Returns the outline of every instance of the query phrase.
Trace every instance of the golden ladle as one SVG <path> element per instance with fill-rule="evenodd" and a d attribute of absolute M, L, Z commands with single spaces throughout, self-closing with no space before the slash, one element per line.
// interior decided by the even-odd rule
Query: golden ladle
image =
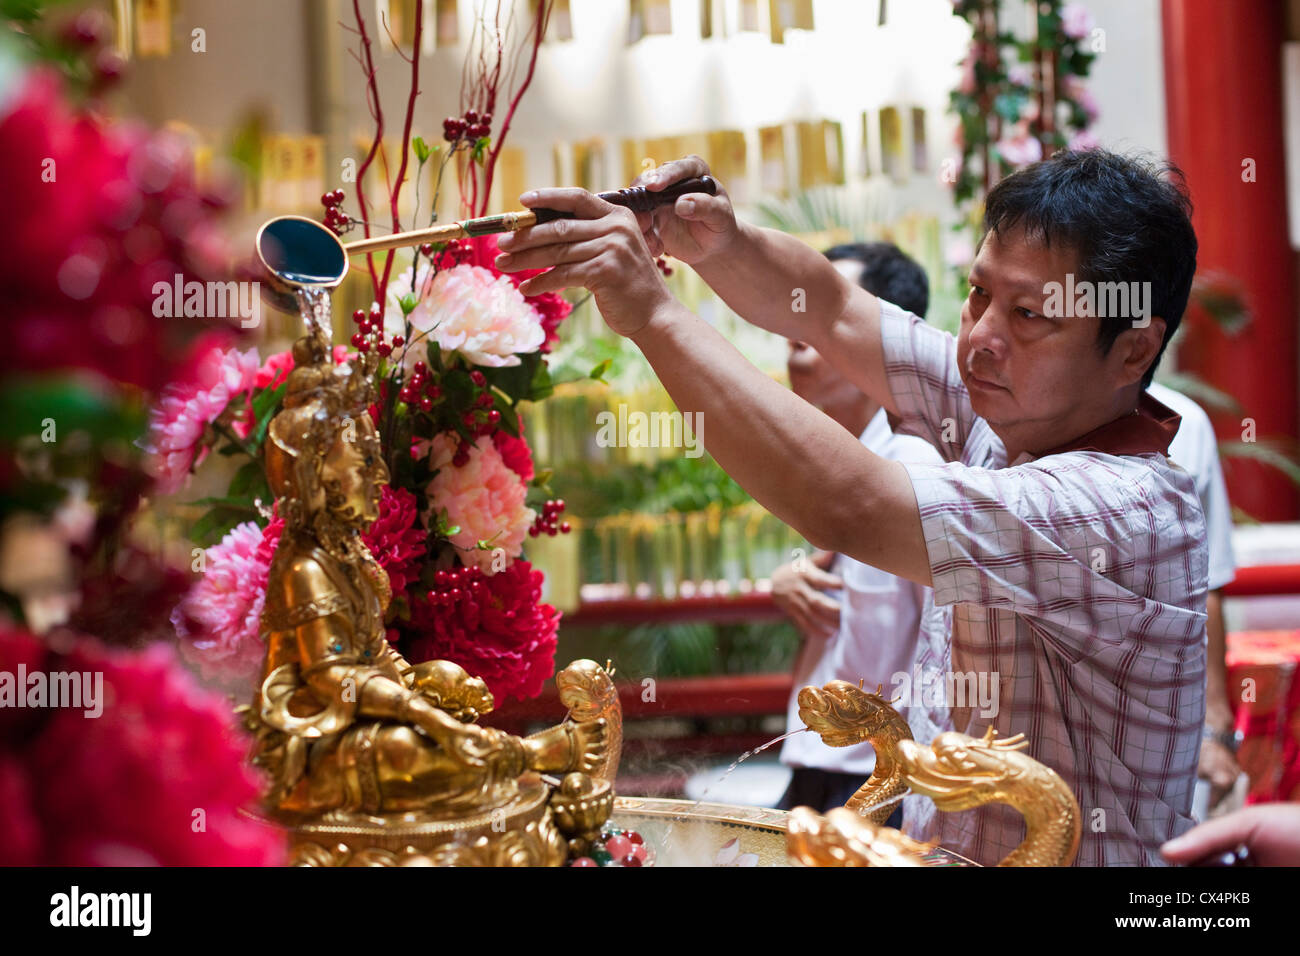
<path fill-rule="evenodd" d="M 296 293 L 305 288 L 334 289 L 342 282 L 349 268 L 349 257 L 398 248 L 513 231 L 562 218 L 574 218 L 574 213 L 545 208 L 535 208 L 437 225 L 427 228 L 343 243 L 333 231 L 316 220 L 300 216 L 280 216 L 261 225 L 255 240 L 255 250 L 263 274 L 263 296 L 274 306 L 286 312 L 298 312 Z M 717 194 L 717 183 L 712 177 L 706 176 L 677 182 L 656 193 L 641 187 L 630 187 L 597 194 L 602 200 L 640 212 L 649 211 L 689 193 Z"/>

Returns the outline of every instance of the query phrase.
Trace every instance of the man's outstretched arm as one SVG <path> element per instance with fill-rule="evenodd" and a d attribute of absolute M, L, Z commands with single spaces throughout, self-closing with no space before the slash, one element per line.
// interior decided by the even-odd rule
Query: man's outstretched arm
<path fill-rule="evenodd" d="M 527 296 L 581 285 L 591 290 L 606 325 L 637 343 L 680 411 L 702 415 L 701 440 L 720 465 L 760 503 L 819 547 L 839 552 L 886 571 L 928 585 L 930 565 L 915 497 L 904 466 L 873 454 L 840 425 L 754 367 L 708 323 L 688 311 L 673 297 L 656 269 L 636 216 L 581 189 L 549 189 L 523 194 L 522 203 L 574 212 L 576 219 L 561 219 L 516 232 L 500 241 L 505 253 L 496 263 L 505 272 L 550 267 L 548 272 L 528 278 L 519 288 Z"/>
<path fill-rule="evenodd" d="M 859 561 L 928 586 L 931 581 L 930 565 L 912 482 L 903 466 L 873 454 L 840 425 L 748 363 L 716 330 L 672 300 L 632 337 L 681 411 L 702 413 L 700 439 L 722 468 L 762 505 L 806 537 L 814 546 L 843 553 Z"/>
<path fill-rule="evenodd" d="M 637 217 L 649 249 L 655 256 L 665 251 L 691 265 L 731 309 L 751 324 L 813 346 L 847 379 L 891 412 L 897 413 L 886 377 L 881 348 L 879 303 L 875 296 L 845 279 L 823 255 L 794 237 L 737 220 L 728 195 L 720 183 L 717 196 L 698 194 L 681 197 L 674 204 Z M 661 165 L 634 182 L 655 192 L 677 181 L 710 174 L 706 163 L 696 155 Z"/>

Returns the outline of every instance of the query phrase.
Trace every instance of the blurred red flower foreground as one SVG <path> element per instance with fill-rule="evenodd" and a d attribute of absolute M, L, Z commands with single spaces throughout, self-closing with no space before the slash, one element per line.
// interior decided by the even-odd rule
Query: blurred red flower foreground
<path fill-rule="evenodd" d="M 126 866 L 130 865 L 281 865 L 286 857 L 282 834 L 237 814 L 239 806 L 253 806 L 260 792 L 258 777 L 245 763 L 246 738 L 236 727 L 227 700 L 200 687 L 167 645 L 156 644 L 141 652 L 113 650 L 88 637 L 69 641 L 66 653 L 55 653 L 47 644 L 26 632 L 0 629 L 0 692 L 26 695 L 37 673 L 89 675 L 90 687 L 102 679 L 98 717 L 84 707 L 18 707 L 6 699 L 0 713 L 0 865 Z M 16 686 L 21 667 L 29 687 Z"/>

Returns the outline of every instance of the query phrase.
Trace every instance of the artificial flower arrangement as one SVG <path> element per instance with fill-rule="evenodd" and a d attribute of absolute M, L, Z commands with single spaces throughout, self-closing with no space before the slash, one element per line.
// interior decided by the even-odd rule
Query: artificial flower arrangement
<path fill-rule="evenodd" d="M 181 271 L 198 280 L 221 279 L 226 258 L 217 214 L 228 200 L 195 182 L 192 158 L 183 141 L 133 124 L 104 122 L 99 97 L 120 71 L 107 18 L 96 10 L 82 11 L 60 25 L 46 22 L 40 2 L 5 11 L 0 40 L 0 169 L 12 185 L 8 227 L 17 238 L 0 258 L 0 291 L 8 340 L 0 358 L 0 828 L 0 865 L 276 865 L 286 858 L 282 839 L 239 814 L 261 790 L 245 759 L 247 744 L 223 696 L 204 688 L 177 657 L 168 612 L 185 592 L 189 578 L 132 540 L 131 523 L 153 487 L 141 446 L 149 405 L 168 389 L 185 393 L 212 375 L 202 357 L 231 347 L 241 330 L 220 320 L 161 321 L 151 313 L 152 285 Z M 99 681 L 94 702 L 58 707 L 53 675 Z"/>
<path fill-rule="evenodd" d="M 365 541 L 389 576 L 393 596 L 387 615 L 388 638 L 411 662 L 446 658 L 485 680 L 496 699 L 535 697 L 553 671 L 559 613 L 540 599 L 543 577 L 521 554 L 528 535 L 564 533 L 563 502 L 546 500 L 546 475 L 535 474 L 519 404 L 543 400 L 553 389 L 546 358 L 571 305 L 556 293 L 525 297 L 517 287 L 530 275 L 496 270 L 497 242 L 490 236 L 367 258 L 373 302 L 352 314 L 351 350 L 379 352 L 375 404 L 370 410 L 382 440 L 391 480 Z M 150 446 L 159 481 L 167 488 L 178 489 L 213 448 L 222 456 L 246 457 L 224 496 L 203 500 L 210 510 L 192 529 L 197 542 L 207 545 L 203 575 L 172 615 L 185 654 L 208 679 L 233 689 L 249 687 L 263 658 L 259 627 L 270 560 L 280 533 L 260 459 L 268 424 L 279 409 L 292 358 L 288 351 L 259 359 L 255 350 L 212 352 L 206 381 L 173 389 L 153 411 Z M 527 76 L 513 93 L 495 143 L 490 135 L 506 41 L 501 29 L 479 39 L 495 45 L 495 54 L 470 56 L 481 72 L 461 95 L 473 107 L 443 122 L 445 150 L 410 135 L 418 87 L 419 57 L 411 57 L 412 77 L 397 177 L 386 198 L 394 232 L 401 231 L 396 209 L 410 159 L 418 182 L 426 163 L 456 164 L 469 193 L 466 215 L 484 215 L 496 159 L 532 73 L 550 5 L 544 3 L 529 35 Z M 341 188 L 322 196 L 323 222 L 338 233 L 359 229 L 370 235 L 363 175 L 382 150 L 382 115 L 372 67 L 367 70 L 369 101 L 379 130 L 357 174 L 355 215 L 342 211 L 347 196 Z M 360 63 L 373 64 L 365 20 L 354 3 Z M 417 5 L 413 45 L 419 50 L 423 9 Z M 349 347 L 339 346 L 335 359 L 345 361 Z"/>
<path fill-rule="evenodd" d="M 1097 102 L 1084 83 L 1098 52 L 1104 49 L 1104 32 L 1096 31 L 1094 18 L 1083 4 L 1074 0 L 1036 0 L 1032 5 L 1033 36 L 1023 39 L 999 22 L 999 4 L 990 0 L 953 0 L 954 13 L 972 23 L 972 41 L 961 67 L 961 78 L 949 101 L 959 120 L 956 143 L 962 154 L 951 179 L 958 204 L 980 197 L 1005 173 L 1044 158 L 1057 148 L 1088 149 L 1098 144 L 1089 127 L 1098 118 Z"/>

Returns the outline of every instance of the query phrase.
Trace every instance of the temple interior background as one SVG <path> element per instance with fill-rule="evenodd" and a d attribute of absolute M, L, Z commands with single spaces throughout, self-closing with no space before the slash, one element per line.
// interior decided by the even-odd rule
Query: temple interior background
<path fill-rule="evenodd" d="M 698 153 L 728 188 L 743 218 L 797 234 L 815 248 L 874 239 L 892 240 L 924 267 L 930 279 L 930 322 L 955 332 L 974 240 L 969 204 L 953 200 L 962 120 L 952 106 L 972 32 L 949 0 L 557 0 L 531 85 L 501 154 L 487 210 L 513 210 L 524 189 L 560 185 L 613 190 L 665 160 Z M 810 545 L 756 504 L 707 455 L 687 456 L 681 448 L 601 447 L 594 422 L 601 411 L 671 411 L 673 406 L 634 347 L 607 331 L 590 301 L 571 291 L 574 308 L 550 357 L 553 379 L 578 378 L 608 359 L 604 380 L 569 383 L 523 415 L 538 470 L 548 469 L 573 533 L 527 540 L 525 553 L 547 575 L 544 597 L 563 612 L 556 660 L 609 659 L 636 690 L 625 694 L 626 741 L 619 788 L 628 792 L 770 806 L 785 788 L 786 773 L 769 750 L 714 787 L 735 758 L 782 732 L 799 635 L 770 601 L 768 575 Z M 1243 758 L 1254 795 L 1300 798 L 1300 683 L 1293 677 L 1300 630 L 1300 469 L 1271 466 L 1242 441 L 1242 420 L 1253 418 L 1261 435 L 1293 451 L 1299 415 L 1296 269 L 1300 235 L 1300 0 L 1266 6 L 1287 31 L 1269 40 L 1285 66 L 1265 98 L 1217 96 L 1197 53 L 1207 28 L 1175 0 L 1089 0 L 1097 53 L 1087 77 L 1088 131 L 1103 146 L 1168 155 L 1189 172 L 1201 237 L 1202 313 L 1159 376 L 1205 403 L 1218 430 L 1233 508 L 1239 580 L 1227 589 L 1230 673 L 1257 675 L 1268 691 L 1251 715 Z M 92 5 L 111 13 L 129 70 L 111 99 L 114 111 L 181 134 L 194 149 L 199 176 L 234 175 L 240 190 L 227 229 L 240 242 L 274 214 L 320 215 L 320 195 L 338 185 L 367 149 L 374 129 L 358 62 L 348 55 L 351 4 L 338 0 L 120 0 Z M 458 114 L 463 65 L 476 27 L 476 4 L 467 0 L 361 0 L 375 40 L 377 88 L 388 108 L 385 147 L 396 154 L 410 65 L 391 40 L 409 49 L 417 2 L 425 7 L 418 113 L 411 133 L 439 143 L 443 117 Z M 784 383 L 786 342 L 739 322 L 690 269 L 679 265 L 667 280 L 679 299 L 720 328 L 763 370 Z M 181 494 L 152 501 L 138 532 L 182 566 L 188 564 L 198 499 L 221 491 L 231 478 L 217 463 Z M 537 701 L 505 703 L 492 718 L 501 726 L 527 730 L 559 707 L 551 684 Z M 424 200 L 438 187 L 440 221 L 462 215 L 462 182 L 429 164 L 418 187 Z M 298 332 L 298 317 L 268 313 L 253 342 L 262 354 L 287 348 Z M 1260 172 L 1247 201 L 1225 198 L 1239 167 L 1214 169 L 1224 155 L 1256 159 Z M 334 298 L 338 317 L 370 304 L 365 272 L 357 267 Z M 1032 9 L 1003 0 L 1003 25 L 1020 36 L 1033 31 Z M 1259 31 L 1243 30 L 1238 53 L 1249 59 Z M 511 16 L 526 24 L 534 4 L 518 0 Z"/>

